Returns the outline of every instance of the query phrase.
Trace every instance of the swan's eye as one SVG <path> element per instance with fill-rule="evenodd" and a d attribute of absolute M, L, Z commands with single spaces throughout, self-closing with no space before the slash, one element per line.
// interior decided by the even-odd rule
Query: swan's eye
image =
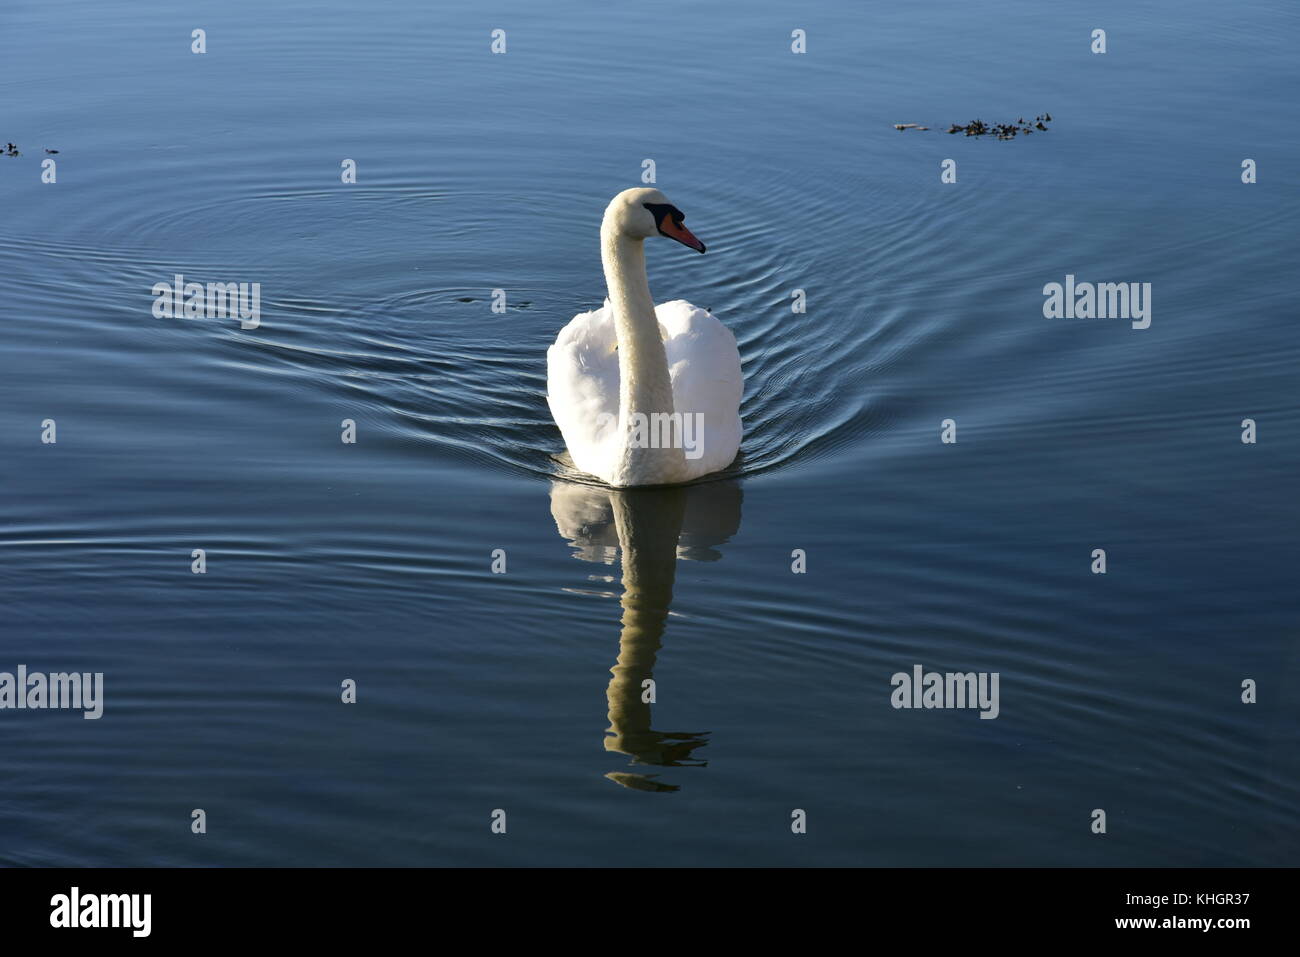
<path fill-rule="evenodd" d="M 646 203 L 642 205 L 653 215 L 657 227 L 661 230 L 666 220 L 671 220 L 673 225 L 680 226 L 685 216 L 676 207 L 666 204 Z"/>

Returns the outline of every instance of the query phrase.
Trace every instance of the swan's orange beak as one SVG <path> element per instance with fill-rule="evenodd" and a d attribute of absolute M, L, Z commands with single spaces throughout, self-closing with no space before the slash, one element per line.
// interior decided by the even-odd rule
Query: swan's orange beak
<path fill-rule="evenodd" d="M 687 229 L 683 225 L 673 222 L 671 217 L 665 216 L 659 225 L 659 231 L 664 235 L 702 253 L 706 251 L 705 245 Z"/>

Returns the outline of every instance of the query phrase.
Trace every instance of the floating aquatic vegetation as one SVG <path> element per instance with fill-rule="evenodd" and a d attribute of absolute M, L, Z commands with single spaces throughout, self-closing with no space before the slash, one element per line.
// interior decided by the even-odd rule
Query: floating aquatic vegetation
<path fill-rule="evenodd" d="M 982 136 L 989 135 L 1001 140 L 1013 139 L 1018 135 L 1029 135 L 1036 130 L 1047 131 L 1046 123 L 1052 120 L 1050 113 L 1045 113 L 1028 122 L 1022 116 L 1012 123 L 988 124 L 978 118 L 967 124 L 952 124 L 947 132 L 951 134 L 963 133 L 967 136 Z M 893 128 L 900 131 L 915 130 L 929 130 L 930 127 L 915 123 L 895 123 Z"/>
<path fill-rule="evenodd" d="M 1035 117 L 1032 122 L 1027 122 L 1022 116 L 1012 123 L 1004 123 L 989 125 L 978 118 L 966 125 L 954 124 L 946 131 L 950 134 L 963 133 L 967 136 L 978 136 L 991 135 L 1000 140 L 1012 139 L 1021 134 L 1030 135 L 1034 130 L 1045 131 L 1049 129 L 1045 124 L 1053 119 L 1049 112 Z"/>
<path fill-rule="evenodd" d="M 0 147 L 0 155 L 17 157 L 22 155 L 17 146 L 13 142 L 9 142 Z M 44 148 L 45 154 L 57 154 L 61 151 L 57 149 Z"/>

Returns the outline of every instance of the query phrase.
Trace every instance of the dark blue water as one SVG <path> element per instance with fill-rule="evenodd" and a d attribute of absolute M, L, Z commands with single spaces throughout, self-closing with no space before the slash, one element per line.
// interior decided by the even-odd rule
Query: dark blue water
<path fill-rule="evenodd" d="M 68 3 L 9 1 L 0 12 L 0 137 L 23 155 L 0 158 L 0 670 L 104 672 L 104 714 L 0 709 L 0 863 L 44 865 L 1295 864 L 1299 842 L 1298 441 L 1295 186 L 1298 9 L 1282 1 L 1215 3 L 600 4 Z M 648 243 L 651 289 L 709 308 L 737 334 L 746 376 L 742 456 L 725 480 L 682 489 L 609 492 L 568 472 L 545 402 L 545 349 L 569 318 L 604 299 L 596 232 L 608 198 L 639 181 L 645 158 L 710 252 Z M 261 325 L 153 317 L 151 287 L 179 273 L 192 281 L 261 283 Z M 1000 674 L 1000 714 L 891 708 L 891 676 L 913 668 Z M 1151 283 L 1152 323 L 1043 317 L 1044 285 L 1078 281 Z M 944 134 L 949 124 L 1046 113 L 1050 129 L 1005 142 Z M 207 834 L 191 834 L 192 809 L 207 811 Z M 1107 30 L 1107 53 L 1090 52 L 1092 29 Z M 791 810 L 807 811 L 807 834 L 791 833 Z M 491 53 L 491 29 L 506 30 L 507 53 Z M 193 29 L 206 29 L 207 53 L 190 53 Z"/>

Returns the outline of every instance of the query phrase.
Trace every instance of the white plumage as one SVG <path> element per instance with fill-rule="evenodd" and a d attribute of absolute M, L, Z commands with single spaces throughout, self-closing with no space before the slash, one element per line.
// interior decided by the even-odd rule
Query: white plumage
<path fill-rule="evenodd" d="M 671 380 L 674 412 L 701 413 L 699 438 L 702 455 L 693 459 L 683 455 L 685 472 L 666 481 L 688 481 L 726 468 L 736 456 L 743 433 L 738 408 L 743 389 L 743 379 L 736 341 L 731 331 L 709 312 L 680 299 L 655 306 Z M 612 308 L 607 300 L 603 308 L 574 316 L 548 350 L 548 402 L 576 467 L 615 485 L 611 474 L 622 452 L 619 414 L 620 383 L 616 333 Z"/>

